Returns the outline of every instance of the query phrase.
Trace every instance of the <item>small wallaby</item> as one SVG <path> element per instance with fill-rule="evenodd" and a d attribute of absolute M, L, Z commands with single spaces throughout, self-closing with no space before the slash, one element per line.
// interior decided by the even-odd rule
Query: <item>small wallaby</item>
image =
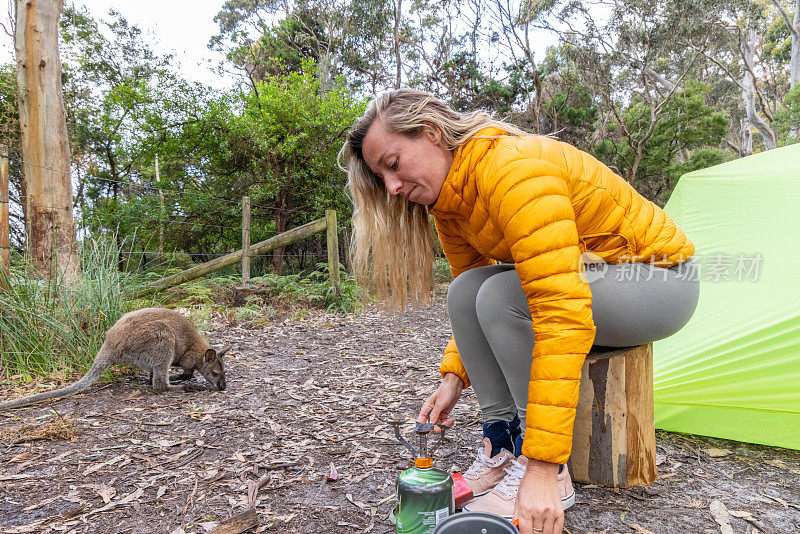
<path fill-rule="evenodd" d="M 222 357 L 230 348 L 217 352 L 211 348 L 188 319 L 179 312 L 162 308 L 144 308 L 124 314 L 107 332 L 105 340 L 89 371 L 79 381 L 60 389 L 11 400 L 0 403 L 0 410 L 25 406 L 78 393 L 87 389 L 114 363 L 130 364 L 150 373 L 150 383 L 156 391 L 163 391 L 181 388 L 169 385 L 169 370 L 171 366 L 181 367 L 185 372 L 176 378 L 184 380 L 191 378 L 195 370 L 220 391 L 226 389 L 225 375 Z"/>

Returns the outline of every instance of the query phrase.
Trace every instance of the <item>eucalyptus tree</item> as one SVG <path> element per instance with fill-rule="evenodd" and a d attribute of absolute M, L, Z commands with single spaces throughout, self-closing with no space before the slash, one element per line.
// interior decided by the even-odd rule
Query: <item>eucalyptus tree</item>
<path fill-rule="evenodd" d="M 62 39 L 64 43 L 66 71 L 65 91 L 69 100 L 70 134 L 76 149 L 78 167 L 84 172 L 82 186 L 92 191 L 90 196 L 101 198 L 110 192 L 115 199 L 119 193 L 120 182 L 130 177 L 137 164 L 131 157 L 131 150 L 140 134 L 140 126 L 136 121 L 139 111 L 155 102 L 154 93 L 157 84 L 171 81 L 168 67 L 171 55 L 157 56 L 143 40 L 141 30 L 114 11 L 110 12 L 111 21 L 97 21 L 85 9 L 75 10 L 68 8 L 61 22 Z"/>
<path fill-rule="evenodd" d="M 514 39 L 507 39 L 507 48 L 513 45 L 524 53 L 530 46 L 525 32 L 547 30 L 559 34 L 559 45 L 551 48 L 545 58 L 539 59 L 538 82 L 532 88 L 532 101 L 537 107 L 529 112 L 530 120 L 536 120 L 544 132 L 550 132 L 595 154 L 649 198 L 661 203 L 671 191 L 676 170 L 723 157 L 717 149 L 726 133 L 727 121 L 710 106 L 709 88 L 693 81 L 702 75 L 701 54 L 678 45 L 673 37 L 682 27 L 663 3 L 655 0 L 617 0 L 613 2 L 530 2 L 530 6 L 524 3 L 518 15 L 501 3 L 506 26 L 515 28 Z"/>
<path fill-rule="evenodd" d="M 800 0 L 793 0 L 794 14 L 790 15 L 785 6 L 778 0 L 771 0 L 773 4 L 780 14 L 790 36 L 791 42 L 789 58 L 790 66 L 790 89 L 795 89 L 800 83 Z"/>
<path fill-rule="evenodd" d="M 726 141 L 739 155 L 747 155 L 753 152 L 753 128 L 766 149 L 774 148 L 779 140 L 772 125 L 784 106 L 783 101 L 791 88 L 791 56 L 772 53 L 777 49 L 785 47 L 777 41 L 785 41 L 790 49 L 793 36 L 786 11 L 764 1 L 742 0 L 709 1 L 705 0 L 686 0 L 669 5 L 677 17 L 680 12 L 690 13 L 694 16 L 684 18 L 683 31 L 676 33 L 674 40 L 679 44 L 702 55 L 707 75 L 719 86 L 727 85 L 732 88 L 724 98 L 732 108 L 733 126 L 738 126 L 739 138 Z"/>
<path fill-rule="evenodd" d="M 373 95 L 383 90 L 402 85 L 404 80 L 402 69 L 404 62 L 402 55 L 404 42 L 407 38 L 407 25 L 402 16 L 402 1 L 398 0 L 396 5 L 385 0 L 349 0 L 346 18 L 349 22 L 348 31 L 342 32 L 340 49 L 342 63 L 351 74 L 354 87 L 362 87 Z"/>
<path fill-rule="evenodd" d="M 590 153 L 600 141 L 597 134 L 605 131 L 604 124 L 600 120 L 599 107 L 595 97 L 584 78 L 584 69 L 581 63 L 582 57 L 579 50 L 567 42 L 549 48 L 544 58 L 540 61 L 541 79 L 538 90 L 540 100 L 538 118 L 530 113 L 522 113 L 518 116 L 514 116 L 514 122 L 524 127 L 528 125 L 526 121 L 537 119 L 542 132 L 549 133 Z"/>
<path fill-rule="evenodd" d="M 547 20 L 556 4 L 554 0 L 537 1 L 529 0 L 514 1 L 508 0 L 492 0 L 486 4 L 486 17 L 491 28 L 498 30 L 496 41 L 504 56 L 510 58 L 513 65 L 517 67 L 517 72 L 523 72 L 528 75 L 515 77 L 521 84 L 521 92 L 525 114 L 531 117 L 525 122 L 537 133 L 543 131 L 543 121 L 541 115 L 544 99 L 540 65 L 541 60 L 535 57 L 533 47 L 537 37 L 536 33 L 553 31 Z"/>
<path fill-rule="evenodd" d="M 507 119 L 527 102 L 527 91 L 535 72 L 530 63 L 508 54 L 500 43 L 501 33 L 499 28 L 494 27 L 488 13 L 486 3 L 479 0 L 451 0 L 443 2 L 417 0 L 411 3 L 407 17 L 404 44 L 404 67 L 409 85 L 434 94 L 447 101 L 458 110 L 485 109 Z"/>
<path fill-rule="evenodd" d="M 63 4 L 57 0 L 39 0 L 31 2 L 15 2 L 14 44 L 17 64 L 17 95 L 20 130 L 20 152 L 24 162 L 22 169 L 23 202 L 28 240 L 28 249 L 35 268 L 43 276 L 54 279 L 63 277 L 70 282 L 78 278 L 79 262 L 75 244 L 76 239 L 72 200 L 72 186 L 70 176 L 70 152 L 62 92 L 61 67 L 59 52 L 58 23 Z"/>
<path fill-rule="evenodd" d="M 800 0 L 794 0 L 793 4 L 794 12 L 792 16 L 780 0 L 771 0 L 781 16 L 782 24 L 773 24 L 765 38 L 765 51 L 770 58 L 781 59 L 790 63 L 789 76 L 789 85 L 790 89 L 783 101 L 784 109 L 777 112 L 776 117 L 778 129 L 783 133 L 784 142 L 796 142 L 800 137 Z"/>
<path fill-rule="evenodd" d="M 301 0 L 297 1 L 229 0 L 215 18 L 220 28 L 220 34 L 212 38 L 210 46 L 223 51 L 234 64 L 245 76 L 252 89 L 263 74 L 270 74 L 269 68 L 263 68 L 278 59 L 286 68 L 299 70 L 299 61 L 310 58 L 317 64 L 324 85 L 339 75 L 345 75 L 355 87 L 366 86 L 374 93 L 392 85 L 393 50 L 400 31 L 400 12 L 392 0 Z"/>

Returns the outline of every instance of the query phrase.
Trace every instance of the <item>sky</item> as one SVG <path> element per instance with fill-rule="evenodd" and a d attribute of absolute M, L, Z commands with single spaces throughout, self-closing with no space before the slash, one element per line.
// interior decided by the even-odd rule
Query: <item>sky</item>
<path fill-rule="evenodd" d="M 120 0 L 64 0 L 65 7 L 85 5 L 95 19 L 108 19 L 107 14 L 112 7 L 123 15 L 130 23 L 135 24 L 147 35 L 150 42 L 155 42 L 154 51 L 164 53 L 170 50 L 175 52 L 176 63 L 180 64 L 184 77 L 190 80 L 203 82 L 213 87 L 222 88 L 231 86 L 234 80 L 223 80 L 211 69 L 224 58 L 219 53 L 209 50 L 207 46 L 211 37 L 218 33 L 218 26 L 212 19 L 220 11 L 225 0 L 138 0 L 121 2 Z M 4 62 L 14 62 L 13 39 L 0 31 L 1 44 L 0 51 L 0 58 Z"/>

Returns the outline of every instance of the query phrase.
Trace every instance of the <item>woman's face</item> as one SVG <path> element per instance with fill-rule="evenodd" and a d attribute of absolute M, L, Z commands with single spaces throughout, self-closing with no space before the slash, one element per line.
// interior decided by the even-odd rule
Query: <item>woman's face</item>
<path fill-rule="evenodd" d="M 388 132 L 379 118 L 369 129 L 363 141 L 362 151 L 366 164 L 383 182 L 390 195 L 401 195 L 410 201 L 424 205 L 431 205 L 435 203 L 453 161 L 453 154 L 442 146 L 438 129 L 427 129 L 419 138 L 410 138 L 400 134 Z"/>

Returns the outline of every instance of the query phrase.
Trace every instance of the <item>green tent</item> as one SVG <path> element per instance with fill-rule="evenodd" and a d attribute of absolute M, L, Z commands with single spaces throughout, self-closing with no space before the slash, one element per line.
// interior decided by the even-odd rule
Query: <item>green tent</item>
<path fill-rule="evenodd" d="M 698 308 L 689 323 L 678 333 L 654 344 L 654 378 L 656 426 L 662 429 L 800 449 L 800 143 L 686 174 L 680 180 L 665 209 L 695 244 L 701 287 Z"/>

